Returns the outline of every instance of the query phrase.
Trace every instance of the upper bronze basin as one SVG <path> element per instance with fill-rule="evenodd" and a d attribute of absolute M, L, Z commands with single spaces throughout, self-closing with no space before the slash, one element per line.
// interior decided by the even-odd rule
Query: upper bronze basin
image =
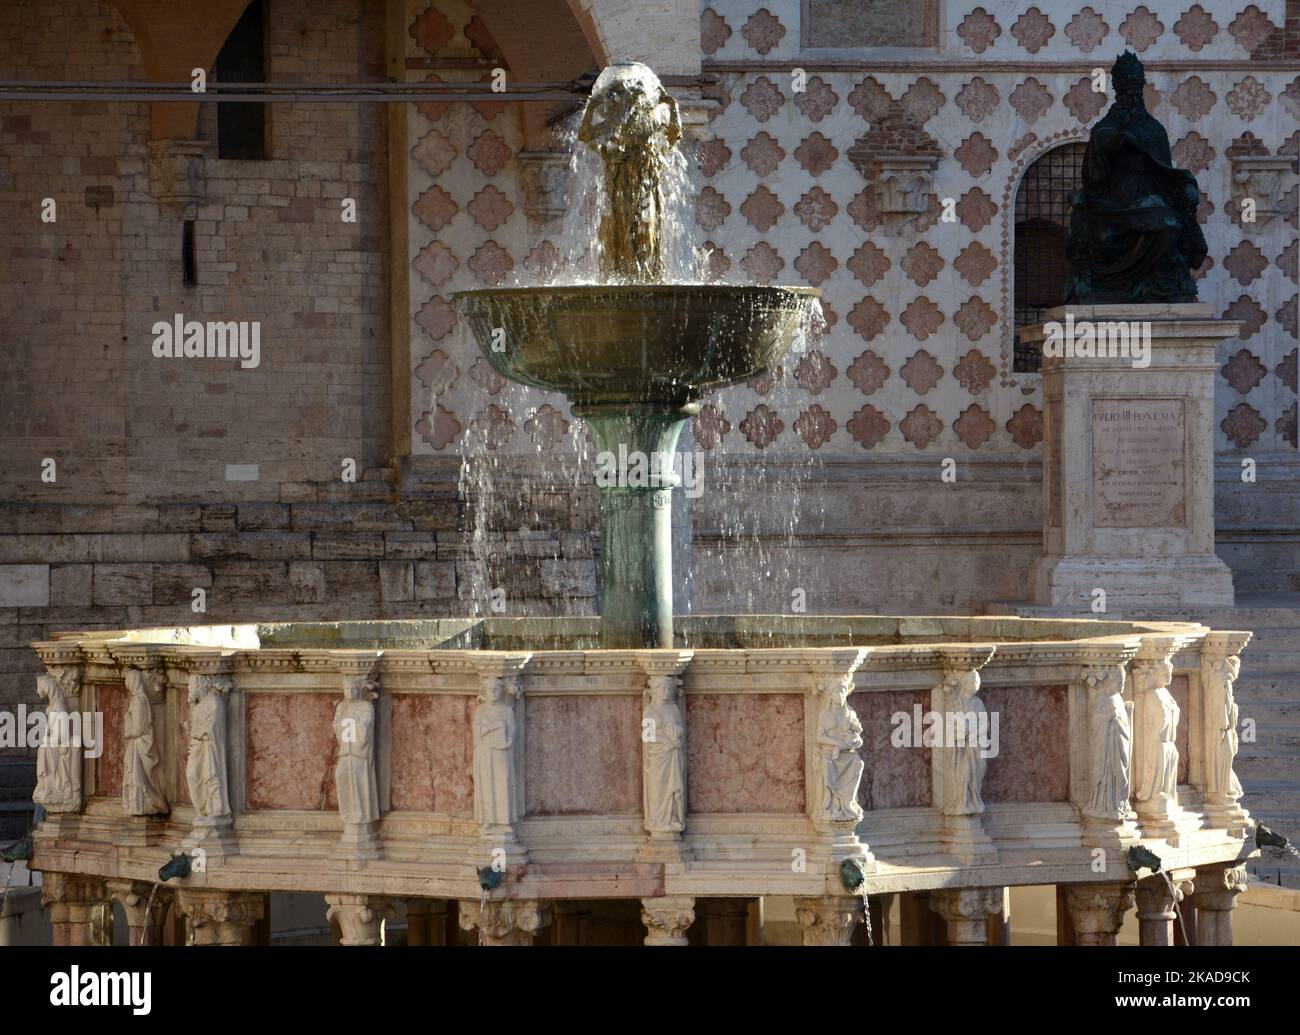
<path fill-rule="evenodd" d="M 566 394 L 575 404 L 644 403 L 680 404 L 695 400 L 705 388 L 743 381 L 779 361 L 802 330 L 807 331 L 821 292 L 816 288 L 697 284 L 633 284 L 545 286 L 464 291 L 451 295 L 493 368 L 509 380 Z"/>

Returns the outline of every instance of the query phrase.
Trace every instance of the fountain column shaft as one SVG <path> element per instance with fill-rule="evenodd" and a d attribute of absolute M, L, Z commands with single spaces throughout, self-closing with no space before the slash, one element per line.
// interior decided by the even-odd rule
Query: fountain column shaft
<path fill-rule="evenodd" d="M 601 630 L 602 646 L 608 649 L 663 648 L 673 647 L 673 617 L 671 493 L 680 480 L 671 467 L 682 428 L 699 407 L 650 404 L 612 404 L 576 407 L 574 413 L 588 421 L 598 450 L 596 481 L 601 490 L 602 532 L 602 577 Z"/>

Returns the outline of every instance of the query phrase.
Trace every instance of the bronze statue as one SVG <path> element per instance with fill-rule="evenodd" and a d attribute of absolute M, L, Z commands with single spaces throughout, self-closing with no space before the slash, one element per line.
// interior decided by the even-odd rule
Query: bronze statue
<path fill-rule="evenodd" d="M 1167 132 L 1146 109 L 1143 98 L 1144 72 L 1139 58 L 1127 51 L 1116 60 L 1111 74 L 1116 98 L 1109 111 L 1093 129 L 1083 158 L 1082 189 L 1071 195 L 1072 210 L 1066 253 L 1068 267 L 1063 302 L 1090 304 L 1195 302 L 1197 293 L 1192 271 L 1203 263 L 1208 249 L 1195 214 L 1201 197 L 1192 173 L 1173 166 Z"/>
<path fill-rule="evenodd" d="M 658 281 L 664 278 L 664 168 L 682 133 L 677 103 L 646 66 L 636 63 L 622 63 L 606 67 L 597 79 L 577 137 L 597 152 L 604 164 L 607 207 L 600 224 L 600 272 L 606 280 Z"/>

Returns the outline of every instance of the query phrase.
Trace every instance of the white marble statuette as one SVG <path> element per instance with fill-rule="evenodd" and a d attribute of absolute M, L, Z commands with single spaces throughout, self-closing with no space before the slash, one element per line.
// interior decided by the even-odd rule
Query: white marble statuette
<path fill-rule="evenodd" d="M 230 677 L 202 674 L 190 674 L 188 696 L 189 702 L 187 780 L 191 800 L 196 814 L 194 822 L 196 826 L 213 826 L 230 817 L 227 767 L 225 693 L 231 689 Z"/>
<path fill-rule="evenodd" d="M 948 668 L 938 688 L 945 715 L 960 716 L 960 723 L 948 722 L 946 726 L 966 731 L 960 742 L 949 745 L 940 754 L 943 771 L 943 813 L 948 816 L 975 815 L 984 812 L 981 787 L 987 764 L 979 738 L 979 732 L 987 727 L 986 708 L 978 696 L 982 678 L 976 669 Z"/>
<path fill-rule="evenodd" d="M 378 790 L 374 760 L 375 711 L 373 702 L 377 685 L 372 676 L 347 676 L 344 683 L 344 699 L 336 706 L 333 727 L 338 744 L 338 758 L 335 769 L 336 794 L 340 817 L 346 826 L 357 826 L 377 822 L 380 817 Z"/>
<path fill-rule="evenodd" d="M 1132 662 L 1133 687 L 1138 738 L 1134 769 L 1134 797 L 1139 803 L 1176 803 L 1179 759 L 1175 738 L 1181 711 L 1167 688 L 1173 677 L 1173 666 L 1168 659 L 1147 658 Z"/>
<path fill-rule="evenodd" d="M 142 816 L 167 814 L 170 808 L 163 791 L 161 757 L 156 743 L 153 719 L 153 702 L 161 697 L 165 676 L 162 670 L 128 667 L 124 679 L 129 695 L 125 711 L 121 792 L 124 809 L 128 815 Z"/>
<path fill-rule="evenodd" d="M 1083 681 L 1087 693 L 1090 794 L 1083 811 L 1086 816 L 1122 823 L 1134 817 L 1130 803 L 1131 789 L 1132 734 L 1129 707 L 1123 697 L 1125 670 L 1123 665 L 1093 665 L 1084 670 Z"/>
<path fill-rule="evenodd" d="M 1206 768 L 1206 795 L 1218 802 L 1235 802 L 1243 796 L 1243 789 L 1234 771 L 1234 764 L 1239 745 L 1239 709 L 1235 700 L 1234 685 L 1240 673 L 1241 662 L 1237 656 L 1207 656 L 1202 659 L 1202 676 L 1208 720 L 1212 723 L 1211 749 Z"/>
<path fill-rule="evenodd" d="M 79 734 L 79 695 L 81 679 L 79 670 L 74 666 L 53 666 L 49 673 L 37 676 L 37 690 L 39 697 L 45 701 L 45 731 L 37 752 L 37 781 L 32 800 L 51 813 L 78 812 L 82 808 L 81 741 Z"/>
<path fill-rule="evenodd" d="M 648 700 L 643 713 L 643 777 L 645 826 L 652 836 L 675 835 L 686 829 L 686 779 L 685 724 L 677 699 L 679 676 L 669 675 L 650 675 L 648 682 Z"/>
<path fill-rule="evenodd" d="M 819 707 L 816 742 L 819 766 L 823 776 L 823 811 L 827 820 L 857 822 L 865 815 L 857 800 L 858 790 L 864 770 L 864 763 L 857 750 L 863 746 L 862 723 L 846 700 L 854 682 L 852 673 L 819 680 L 817 688 Z"/>
<path fill-rule="evenodd" d="M 506 679 L 499 676 L 488 676 L 484 680 L 473 722 L 474 746 L 473 753 L 474 811 L 475 819 L 483 832 L 509 831 L 517 821 L 515 782 L 515 763 L 516 723 L 513 705 L 507 698 Z"/>

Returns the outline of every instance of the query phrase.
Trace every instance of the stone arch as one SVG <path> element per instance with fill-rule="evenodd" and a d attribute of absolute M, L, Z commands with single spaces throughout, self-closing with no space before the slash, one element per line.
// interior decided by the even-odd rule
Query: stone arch
<path fill-rule="evenodd" d="M 1089 135 L 1087 126 L 1054 133 L 1041 140 L 1033 140 L 1020 154 L 1007 179 L 1001 203 L 1002 231 L 1001 239 L 1000 270 L 1002 275 L 1001 302 L 1002 344 L 1000 365 L 1004 387 L 1018 383 L 1010 377 L 1029 372 L 1015 369 L 1014 352 L 1016 329 L 1015 295 L 1016 223 L 1017 202 L 1026 174 L 1043 158 L 1061 148 L 1087 142 Z"/>
<path fill-rule="evenodd" d="M 148 80 L 161 83 L 189 82 L 193 68 L 210 69 L 225 41 L 251 0 L 208 0 L 202 5 L 177 4 L 174 0 L 111 0 L 134 36 Z M 153 140 L 190 139 L 196 136 L 199 111 L 198 103 L 159 103 L 151 103 L 151 127 Z"/>

